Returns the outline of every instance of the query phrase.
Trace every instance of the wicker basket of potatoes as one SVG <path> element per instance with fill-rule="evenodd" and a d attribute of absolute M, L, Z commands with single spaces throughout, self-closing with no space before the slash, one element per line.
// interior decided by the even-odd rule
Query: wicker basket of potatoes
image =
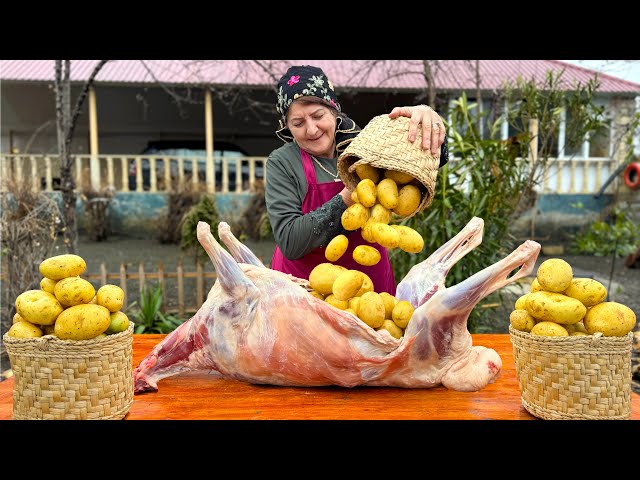
<path fill-rule="evenodd" d="M 401 202 L 390 209 L 399 216 L 409 218 L 428 207 L 432 203 L 441 154 L 432 155 L 424 151 L 421 146 L 421 129 L 417 130 L 415 142 L 409 142 L 407 135 L 410 119 L 403 117 L 391 119 L 385 114 L 373 118 L 351 142 L 338 158 L 337 166 L 340 177 L 350 191 L 354 191 L 362 179 L 369 178 L 378 189 L 386 191 L 397 189 L 397 196 Z"/>
<path fill-rule="evenodd" d="M 588 278 L 574 278 L 571 266 L 561 258 L 551 258 L 541 263 L 531 286 L 531 290 L 518 298 L 511 313 L 509 330 L 523 407 L 533 415 L 545 419 L 629 419 L 631 412 L 631 375 L 632 331 L 636 323 L 636 315 L 628 306 L 612 301 L 605 301 L 608 291 L 599 281 Z"/>
<path fill-rule="evenodd" d="M 40 265 L 40 272 L 43 276 L 39 289 L 28 290 L 18 295 L 15 302 L 16 310 L 11 328 L 2 336 L 9 357 L 15 380 L 13 395 L 13 418 L 32 420 L 121 419 L 128 413 L 133 401 L 132 353 L 134 325 L 122 310 L 125 292 L 116 285 L 103 285 L 96 291 L 92 284 L 80 276 L 86 268 L 86 261 L 77 255 L 65 254 L 45 259 Z"/>

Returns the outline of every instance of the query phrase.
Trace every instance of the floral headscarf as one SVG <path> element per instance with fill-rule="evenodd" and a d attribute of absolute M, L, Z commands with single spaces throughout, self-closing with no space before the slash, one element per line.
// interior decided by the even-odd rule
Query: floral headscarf
<path fill-rule="evenodd" d="M 349 142 L 360 132 L 360 128 L 352 120 L 342 113 L 333 85 L 321 68 L 306 65 L 290 67 L 280 79 L 277 85 L 277 100 L 276 109 L 281 114 L 280 128 L 275 134 L 285 142 L 293 142 L 293 136 L 286 126 L 286 114 L 292 102 L 299 97 L 308 96 L 313 96 L 318 98 L 338 112 L 336 128 L 336 149 L 340 154 Z"/>

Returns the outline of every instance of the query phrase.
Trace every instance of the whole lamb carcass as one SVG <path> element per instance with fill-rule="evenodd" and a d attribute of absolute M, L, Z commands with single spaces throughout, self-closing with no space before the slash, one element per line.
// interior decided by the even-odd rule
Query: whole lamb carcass
<path fill-rule="evenodd" d="M 482 241 L 484 221 L 476 216 L 459 233 L 422 262 L 413 267 L 397 288 L 397 298 L 411 302 L 416 309 L 401 339 L 395 339 L 385 331 L 376 331 L 352 314 L 338 309 L 308 293 L 304 286 L 306 281 L 268 268 L 244 245 L 233 236 L 228 225 L 222 221 L 218 226 L 219 237 L 229 250 L 225 250 L 214 238 L 207 223 L 199 222 L 197 228 L 198 239 L 214 264 L 217 279 L 202 306 L 194 316 L 168 335 L 140 362 L 134 373 L 135 393 L 156 390 L 161 379 L 191 370 L 213 370 L 221 376 L 251 383 L 287 386 L 390 386 L 412 388 L 428 388 L 440 385 L 459 391 L 477 391 L 496 380 L 503 363 L 495 350 L 472 345 L 472 338 L 467 329 L 467 318 L 476 304 L 492 292 L 531 273 L 540 250 L 539 243 L 527 240 L 505 258 L 454 286 L 444 287 L 445 278 L 452 266 Z"/>

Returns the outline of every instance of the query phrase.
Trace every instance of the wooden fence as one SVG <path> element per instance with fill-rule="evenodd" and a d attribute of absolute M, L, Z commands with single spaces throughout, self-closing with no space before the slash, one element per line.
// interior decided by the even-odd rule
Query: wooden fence
<path fill-rule="evenodd" d="M 145 271 L 144 264 L 140 263 L 136 272 L 127 271 L 127 265 L 121 262 L 118 273 L 109 272 L 105 263 L 101 263 L 99 273 L 85 273 L 81 276 L 89 281 L 97 280 L 100 286 L 107 284 L 119 285 L 124 290 L 124 309 L 135 300 L 139 302 L 137 298 L 129 298 L 131 292 L 130 283 L 137 283 L 137 288 L 132 288 L 142 294 L 149 281 L 153 280 L 161 287 L 162 295 L 162 313 L 176 313 L 181 317 L 188 313 L 196 312 L 201 306 L 208 292 L 215 282 L 217 276 L 215 272 L 205 270 L 202 264 L 197 263 L 195 271 L 185 271 L 182 260 L 178 260 L 175 272 L 165 271 L 163 262 L 158 262 L 156 271 Z M 185 282 L 191 279 L 195 279 L 195 295 L 185 295 Z M 171 295 L 167 294 L 170 287 Z M 167 300 L 176 300 L 171 303 Z"/>

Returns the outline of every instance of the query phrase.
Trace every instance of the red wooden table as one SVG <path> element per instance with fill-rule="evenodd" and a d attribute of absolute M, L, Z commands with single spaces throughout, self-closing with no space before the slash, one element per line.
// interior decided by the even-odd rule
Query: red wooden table
<path fill-rule="evenodd" d="M 482 419 L 528 420 L 537 419 L 525 410 L 521 403 L 509 334 L 474 334 L 473 344 L 495 349 L 503 361 L 502 371 L 496 381 L 478 392 L 456 392 L 441 386 L 428 389 L 412 389 L 373 387 L 344 388 L 340 387 L 287 387 L 249 384 L 234 380 L 222 379 L 204 371 L 182 374 L 160 380 L 157 391 L 135 395 L 133 404 L 125 420 L 145 419 L 234 420 L 262 419 L 317 420 L 373 420 L 377 419 L 410 420 L 465 420 Z M 137 365 L 165 335 L 133 335 L 133 367 Z M 12 406 L 13 378 L 0 383 L 0 420 L 12 419 Z M 632 393 L 631 419 L 640 419 L 640 395 Z"/>

